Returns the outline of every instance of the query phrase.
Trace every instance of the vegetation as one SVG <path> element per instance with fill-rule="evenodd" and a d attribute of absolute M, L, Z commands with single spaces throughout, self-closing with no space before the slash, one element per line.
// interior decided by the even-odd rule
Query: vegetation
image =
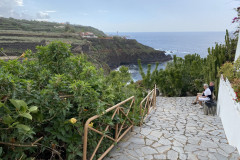
<path fill-rule="evenodd" d="M 240 102 L 240 69 L 239 71 L 240 67 L 240 58 L 238 58 L 234 64 L 229 62 L 226 63 L 220 68 L 219 75 L 221 74 L 225 77 L 223 78 L 227 78 L 230 82 L 231 83 L 236 95 L 236 98 L 234 99 L 236 102 Z"/>
<path fill-rule="evenodd" d="M 177 57 L 175 55 L 173 61 L 168 63 L 165 70 L 157 70 L 157 67 L 151 75 L 150 73 L 150 65 L 148 69 L 147 75 L 144 75 L 142 69 L 141 65 L 139 65 L 141 75 L 143 79 L 142 83 L 145 88 L 151 88 L 155 82 L 163 95 L 168 96 L 176 96 L 195 95 L 197 92 L 202 91 L 202 83 L 208 83 L 211 81 L 215 81 L 215 96 L 218 92 L 219 76 L 219 69 L 225 62 L 229 62 L 221 70 L 228 70 L 234 60 L 236 49 L 237 43 L 237 39 L 230 37 L 227 30 L 225 38 L 225 44 L 216 44 L 214 48 L 208 49 L 208 56 L 205 58 L 201 58 L 200 55 L 196 54 L 191 55 L 187 55 L 183 58 Z M 230 72 L 233 70 L 229 70 L 229 74 Z"/>
<path fill-rule="evenodd" d="M 70 25 L 70 23 L 69 22 L 63 23 L 50 22 L 40 21 L 30 20 L 32 21 L 26 20 L 22 20 L 10 18 L 6 18 L 0 17 L 0 30 L 15 30 L 41 32 L 55 32 L 59 33 L 66 32 L 93 32 L 95 35 L 100 36 L 106 36 L 103 32 L 95 28 L 88 26 L 74 25 Z"/>
<path fill-rule="evenodd" d="M 46 46 L 38 46 L 36 54 L 29 50 L 22 55 L 23 59 L 22 62 L 17 60 L 4 61 L 0 61 L 0 133 L 1 137 L 0 144 L 0 157 L 4 159 L 29 159 L 33 158 L 40 159 L 82 159 L 83 129 L 84 125 L 87 119 L 93 115 L 100 114 L 107 108 L 135 94 L 137 103 L 141 97 L 147 95 L 136 85 L 131 82 L 131 77 L 126 67 L 122 67 L 119 71 L 112 71 L 108 76 L 104 76 L 103 70 L 97 70 L 83 55 L 73 56 L 70 50 L 70 45 L 60 42 L 53 42 Z M 110 115 L 106 115 L 90 125 L 97 126 L 100 131 L 108 124 L 112 126 L 114 120 L 123 121 L 122 116 L 112 120 Z M 100 135 L 90 131 L 88 151 L 92 153 L 95 146 Z M 104 138 L 101 148 L 98 152 L 96 159 L 109 145 L 108 140 Z M 135 122 L 139 122 L 139 111 L 135 105 L 135 114 L 129 117 Z M 106 133 L 110 135 L 115 133 L 113 129 L 112 132 Z"/>

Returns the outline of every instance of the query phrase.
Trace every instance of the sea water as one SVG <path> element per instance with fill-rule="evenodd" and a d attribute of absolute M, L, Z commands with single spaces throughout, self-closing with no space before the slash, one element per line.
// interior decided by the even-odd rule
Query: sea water
<path fill-rule="evenodd" d="M 183 57 L 188 54 L 192 54 L 196 53 L 200 55 L 202 57 L 206 57 L 208 53 L 208 48 L 210 47 L 214 47 L 216 42 L 217 43 L 224 43 L 225 37 L 225 32 L 122 32 L 118 33 L 108 33 L 109 35 L 113 35 L 124 36 L 128 39 L 136 39 L 138 42 L 151 47 L 157 50 L 161 50 L 166 52 L 166 54 L 175 55 L 179 57 Z M 128 67 L 134 81 L 141 80 L 141 75 L 139 74 L 139 70 L 137 65 L 125 65 Z M 167 63 L 161 63 L 158 68 L 159 69 L 164 69 Z M 147 64 L 143 64 L 143 69 L 146 73 L 147 69 Z M 152 64 L 152 66 L 151 70 L 153 71 L 155 67 L 155 64 Z"/>

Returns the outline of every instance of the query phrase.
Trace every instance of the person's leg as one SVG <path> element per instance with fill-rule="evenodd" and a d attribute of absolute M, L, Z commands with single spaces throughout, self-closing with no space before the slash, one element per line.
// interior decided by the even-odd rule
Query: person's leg
<path fill-rule="evenodd" d="M 195 100 L 192 104 L 197 104 L 198 100 L 198 99 L 200 96 L 198 93 Z"/>
<path fill-rule="evenodd" d="M 199 101 L 198 100 L 199 95 L 197 95 L 196 98 L 195 102 Z"/>

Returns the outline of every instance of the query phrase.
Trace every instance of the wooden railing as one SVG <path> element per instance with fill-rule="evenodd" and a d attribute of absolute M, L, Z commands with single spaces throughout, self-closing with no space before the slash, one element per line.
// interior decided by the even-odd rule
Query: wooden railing
<path fill-rule="evenodd" d="M 116 143 L 120 141 L 123 137 L 133 126 L 134 125 L 132 120 L 128 117 L 128 115 L 134 102 L 134 96 L 133 96 L 112 107 L 107 109 L 101 116 L 111 111 L 114 111 L 112 116 L 111 119 L 113 120 L 114 116 L 118 114 L 118 115 L 121 114 L 126 117 L 126 118 L 130 123 L 131 125 L 126 127 L 128 128 L 122 133 L 121 134 L 122 130 L 127 126 L 124 126 L 126 122 L 126 120 L 125 120 L 121 123 L 115 124 L 115 137 L 112 137 L 104 134 L 105 131 L 106 133 L 109 129 L 109 125 L 108 124 L 104 131 L 100 131 L 88 125 L 92 122 L 92 121 L 100 117 L 100 115 L 96 115 L 88 119 L 86 123 L 85 124 L 84 131 L 84 135 L 83 154 L 83 160 L 87 160 L 87 147 L 88 135 L 88 131 L 89 129 L 101 135 L 102 135 L 94 151 L 89 158 L 91 160 L 95 157 L 96 153 L 100 146 L 100 145 L 105 137 L 106 138 L 110 139 L 113 142 L 111 146 L 97 159 L 101 159 L 106 156 L 109 151 L 113 148 Z M 130 101 L 131 102 L 129 107 L 127 111 L 128 112 L 124 111 L 123 107 L 121 107 L 121 106 Z M 119 126 L 120 124 L 120 128 Z"/>
<path fill-rule="evenodd" d="M 152 109 L 156 108 L 156 85 L 155 85 L 154 89 L 148 93 L 148 95 L 141 101 L 140 106 L 140 116 L 141 114 L 140 127 L 144 121 L 149 113 L 150 113 Z"/>
<path fill-rule="evenodd" d="M 110 151 L 128 132 L 134 126 L 134 122 L 130 119 L 129 114 L 132 110 L 132 115 L 134 115 L 134 110 L 133 105 L 135 100 L 134 96 L 131 97 L 111 107 L 106 110 L 100 115 L 96 115 L 92 117 L 87 120 L 84 127 L 83 154 L 83 160 L 87 160 L 87 159 L 91 160 L 95 158 L 97 152 L 104 138 L 106 138 L 112 142 L 111 146 L 97 159 L 99 160 L 103 159 Z M 110 125 L 106 125 L 104 131 L 100 131 L 97 129 L 93 128 L 92 123 L 95 120 L 102 116 L 112 111 L 113 113 L 111 117 L 112 121 L 116 115 L 120 116 L 120 115 L 126 119 L 115 124 L 114 131 L 115 135 L 109 135 L 105 134 L 111 129 Z M 151 109 L 155 107 L 156 107 L 156 85 L 155 87 L 142 101 L 140 105 L 140 123 L 141 125 L 143 121 L 147 114 L 149 114 Z M 100 135 L 101 135 L 101 137 L 92 153 L 89 153 L 88 148 L 88 136 L 89 130 L 90 130 Z M 121 107 L 126 104 L 129 103 L 130 101 L 130 103 L 129 107 Z"/>

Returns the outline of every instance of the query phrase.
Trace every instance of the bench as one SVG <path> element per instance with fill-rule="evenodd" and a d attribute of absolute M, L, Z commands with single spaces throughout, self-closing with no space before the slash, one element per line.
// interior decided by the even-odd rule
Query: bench
<path fill-rule="evenodd" d="M 216 114 L 216 110 L 217 106 L 216 102 L 212 100 L 208 100 L 210 101 L 205 101 L 204 106 L 204 114 L 207 115 L 211 114 L 214 115 Z"/>

